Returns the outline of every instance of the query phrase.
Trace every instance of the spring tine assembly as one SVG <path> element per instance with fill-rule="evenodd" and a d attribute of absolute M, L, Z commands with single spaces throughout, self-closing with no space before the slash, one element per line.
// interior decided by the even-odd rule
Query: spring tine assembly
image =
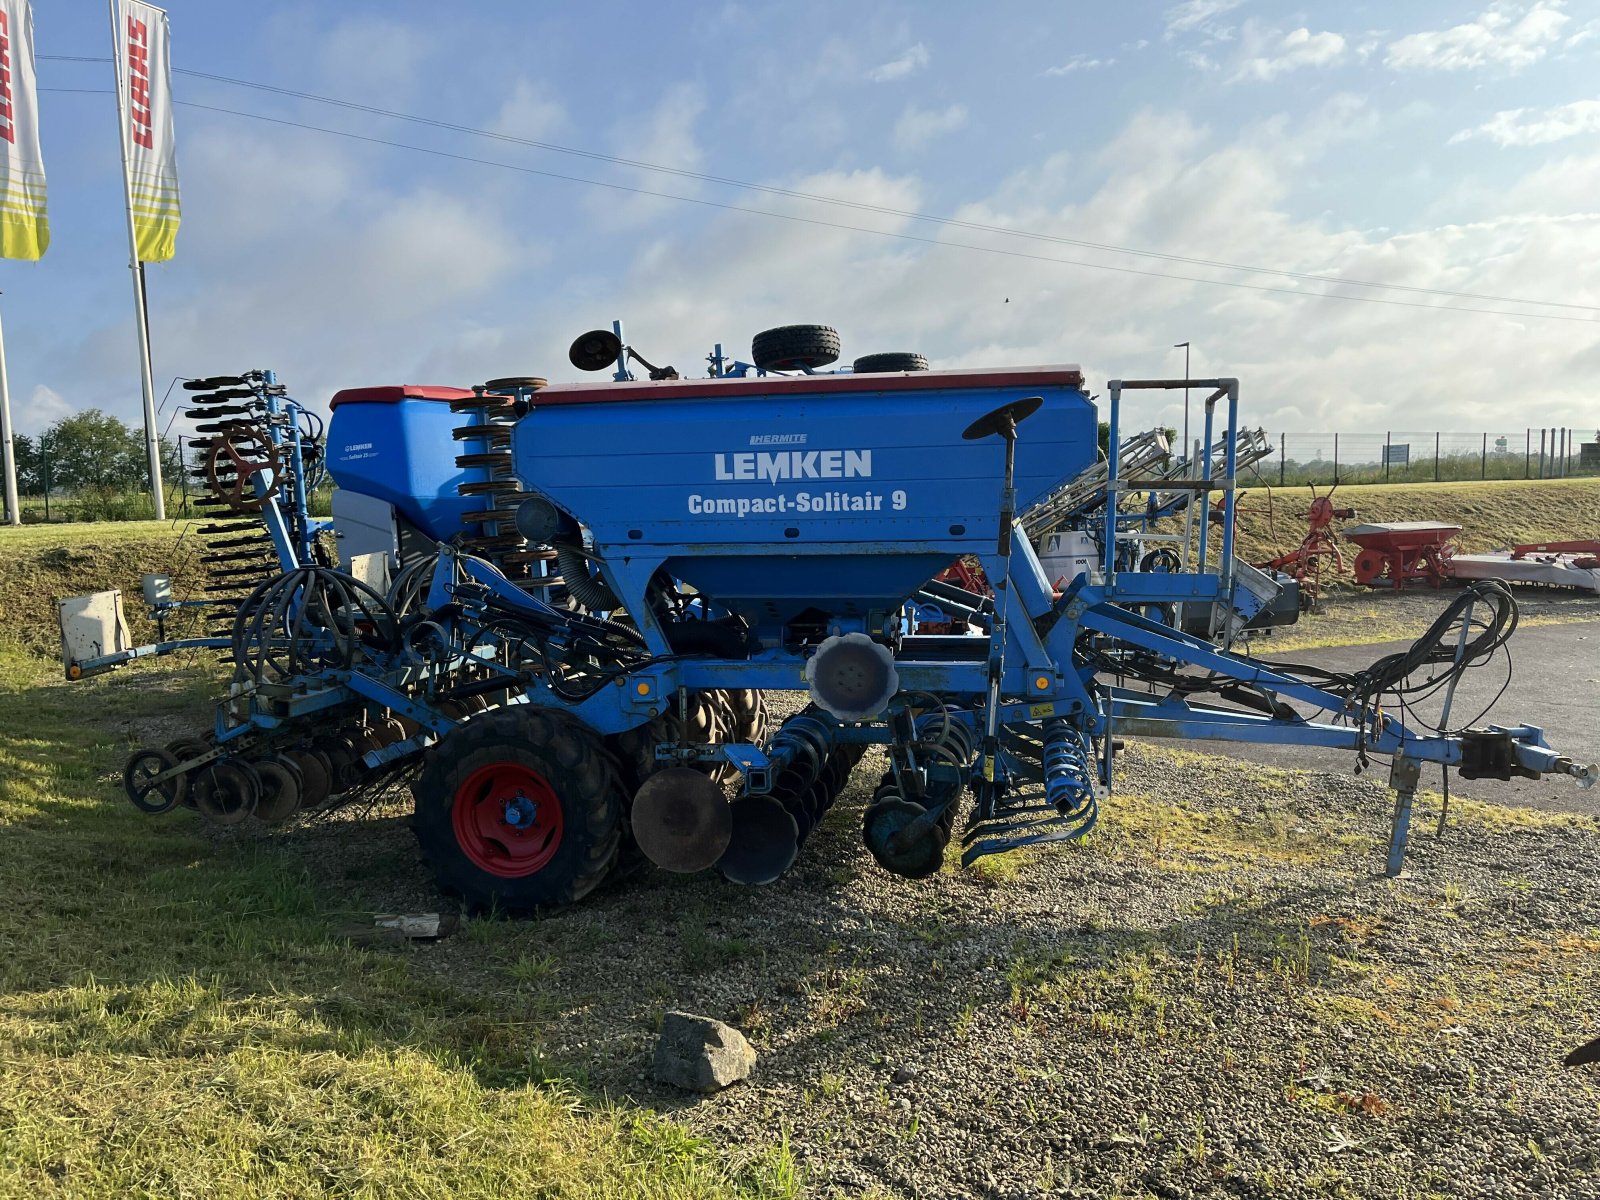
<path fill-rule="evenodd" d="M 1036 739 L 1032 727 L 1009 727 L 1002 746 L 1001 766 L 1011 778 L 1012 790 L 997 791 L 987 811 L 975 811 L 963 836 L 963 865 L 969 865 L 981 857 L 1033 845 L 1079 840 L 1093 830 L 1098 819 L 1096 757 L 1088 737 L 1059 717 L 1046 723 Z"/>
<path fill-rule="evenodd" d="M 211 636 L 230 636 L 237 606 L 261 583 L 279 574 L 283 566 L 260 515 L 264 498 L 256 496 L 250 476 L 262 469 L 274 480 L 271 495 L 292 494 L 294 463 L 280 449 L 270 396 L 284 394 L 282 387 L 270 384 L 260 371 L 243 376 L 216 377 L 186 382 L 185 390 L 196 393 L 189 401 L 188 415 L 199 423 L 189 445 L 196 457 L 188 471 L 200 488 L 192 501 L 209 519 L 198 528 L 207 578 L 203 591 L 213 604 L 207 611 Z"/>

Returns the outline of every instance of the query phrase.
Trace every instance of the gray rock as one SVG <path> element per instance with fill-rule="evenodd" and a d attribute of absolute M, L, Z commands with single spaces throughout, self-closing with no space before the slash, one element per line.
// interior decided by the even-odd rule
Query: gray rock
<path fill-rule="evenodd" d="M 756 1064 L 756 1053 L 744 1035 L 737 1029 L 715 1019 L 677 1011 L 665 1014 L 654 1058 L 654 1074 L 659 1081 L 694 1092 L 714 1093 L 748 1077 Z"/>

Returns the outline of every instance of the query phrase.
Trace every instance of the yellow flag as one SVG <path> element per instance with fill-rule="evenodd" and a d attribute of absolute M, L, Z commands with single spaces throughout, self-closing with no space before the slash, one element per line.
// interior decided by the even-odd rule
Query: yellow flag
<path fill-rule="evenodd" d="M 118 6 L 119 101 L 138 260 L 146 262 L 166 261 L 174 256 L 180 213 L 170 72 L 170 42 L 166 11 L 137 0 L 121 0 Z"/>
<path fill-rule="evenodd" d="M 39 142 L 32 20 L 29 0 L 0 0 L 0 258 L 38 260 L 49 246 L 50 236 L 46 208 L 46 184 Z"/>

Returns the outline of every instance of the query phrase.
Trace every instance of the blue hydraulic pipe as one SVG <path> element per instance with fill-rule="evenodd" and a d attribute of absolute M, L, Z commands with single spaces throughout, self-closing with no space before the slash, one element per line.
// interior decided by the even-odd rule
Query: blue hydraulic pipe
<path fill-rule="evenodd" d="M 1238 393 L 1237 384 L 1228 387 L 1228 403 L 1227 442 L 1225 462 L 1225 482 L 1223 536 L 1221 561 L 1219 568 L 1222 595 L 1227 601 L 1232 601 L 1233 555 L 1236 495 Z"/>
<path fill-rule="evenodd" d="M 304 476 L 302 438 L 297 412 L 292 423 L 292 455 L 295 507 L 297 517 L 295 530 L 297 557 L 299 564 L 312 562 L 312 532 Z"/>
<path fill-rule="evenodd" d="M 1117 524 L 1119 507 L 1117 490 L 1120 438 L 1120 400 L 1122 385 L 1120 379 L 1108 382 L 1110 400 L 1107 486 L 1104 543 L 1104 588 L 1111 589 L 1114 585 Z"/>
<path fill-rule="evenodd" d="M 613 323 L 613 330 L 620 345 L 616 362 L 617 368 L 613 376 L 615 382 L 624 382 L 630 380 L 630 375 L 627 365 L 627 350 L 621 321 L 616 319 Z"/>
<path fill-rule="evenodd" d="M 1209 506 L 1209 489 L 1191 495 L 1190 505 L 1198 500 L 1201 505 L 1198 547 L 1198 571 L 1205 573 L 1208 560 Z M 1212 464 L 1210 450 L 1213 440 L 1215 395 L 1206 401 L 1204 409 L 1205 413 L 1202 453 L 1202 466 L 1201 481 L 1208 483 L 1212 480 Z"/>

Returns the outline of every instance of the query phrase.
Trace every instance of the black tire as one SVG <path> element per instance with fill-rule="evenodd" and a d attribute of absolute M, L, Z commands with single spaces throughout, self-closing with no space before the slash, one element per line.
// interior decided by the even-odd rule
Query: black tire
<path fill-rule="evenodd" d="M 601 884 L 616 859 L 622 832 L 622 793 L 614 763 L 597 733 L 560 710 L 521 705 L 486 712 L 451 731 L 434 747 L 412 789 L 415 802 L 413 827 L 440 888 L 460 897 L 468 911 L 495 910 L 517 914 L 559 908 L 579 901 Z M 466 809 L 457 821 L 456 805 L 494 803 L 490 797 L 472 800 L 468 785 L 488 767 L 531 774 L 544 781 L 559 807 L 559 832 L 546 860 L 528 873 L 513 875 L 486 868 L 484 847 L 463 844 L 457 827 L 471 828 Z"/>
<path fill-rule="evenodd" d="M 929 362 L 923 354 L 908 352 L 887 352 L 868 355 L 855 359 L 851 369 L 858 374 L 921 371 L 929 371 Z"/>
<path fill-rule="evenodd" d="M 152 785 L 149 781 L 154 777 L 177 766 L 179 760 L 169 750 L 151 747 L 135 752 L 126 762 L 123 774 L 123 784 L 126 794 L 135 807 L 146 814 L 157 815 L 167 812 L 181 803 L 186 790 L 185 775 L 176 775 L 160 784 Z"/>
<path fill-rule="evenodd" d="M 793 325 L 770 329 L 757 334 L 752 342 L 752 358 L 755 365 L 762 370 L 814 369 L 828 365 L 838 360 L 841 347 L 840 337 L 834 328 L 821 325 Z"/>

